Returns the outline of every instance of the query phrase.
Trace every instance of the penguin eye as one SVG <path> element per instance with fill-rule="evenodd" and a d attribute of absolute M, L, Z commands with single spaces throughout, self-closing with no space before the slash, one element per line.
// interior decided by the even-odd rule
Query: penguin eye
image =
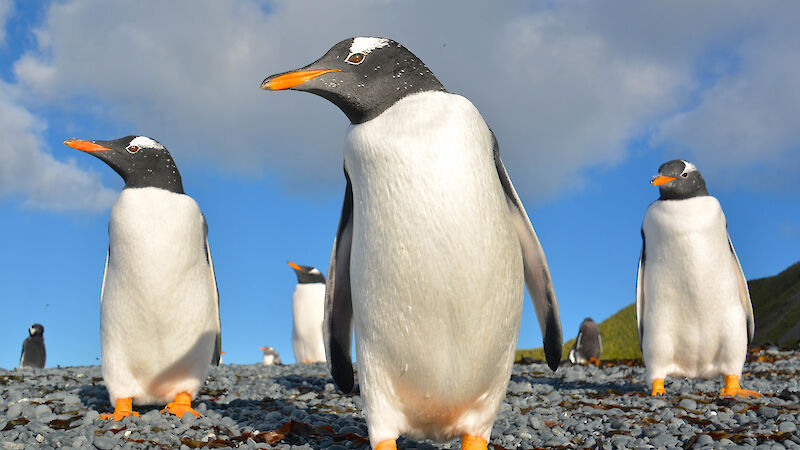
<path fill-rule="evenodd" d="M 362 53 L 355 53 L 348 56 L 347 60 L 345 61 L 351 64 L 356 65 L 357 65 L 361 63 L 365 59 L 365 55 Z"/>
<path fill-rule="evenodd" d="M 138 146 L 132 145 L 130 145 L 126 147 L 126 149 L 129 153 L 133 154 L 137 153 L 140 149 Z"/>
<path fill-rule="evenodd" d="M 685 172 L 681 174 L 681 177 L 686 178 L 688 178 L 688 173 L 685 173 Z"/>

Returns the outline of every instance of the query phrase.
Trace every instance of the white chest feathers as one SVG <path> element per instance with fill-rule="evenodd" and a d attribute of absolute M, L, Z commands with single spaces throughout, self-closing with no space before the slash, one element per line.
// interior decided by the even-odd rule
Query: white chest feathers
<path fill-rule="evenodd" d="M 739 374 L 746 355 L 747 335 L 747 322 L 739 291 L 740 267 L 730 248 L 724 215 L 717 200 L 709 195 L 682 200 L 657 201 L 653 203 L 646 213 L 643 225 L 645 240 L 644 301 L 642 346 L 650 379 L 661 378 L 667 374 L 695 377 L 706 377 L 721 374 Z"/>
<path fill-rule="evenodd" d="M 386 438 L 399 430 L 415 438 L 448 439 L 464 428 L 488 435 L 508 379 L 521 316 L 523 289 L 521 249 L 495 165 L 491 132 L 476 108 L 463 97 L 441 92 L 426 92 L 405 97 L 374 119 L 350 128 L 345 147 L 345 166 L 353 187 L 353 225 L 350 266 L 350 278 L 360 383 L 372 439 Z"/>
<path fill-rule="evenodd" d="M 186 391 L 194 395 L 202 382 L 210 363 L 216 337 L 216 299 L 206 255 L 204 222 L 198 206 L 190 197 L 156 188 L 125 189 L 112 209 L 109 227 L 109 257 L 101 308 L 101 336 L 103 355 L 103 373 L 113 402 L 118 397 L 134 397 L 134 402 L 147 403 L 171 400 L 177 392 Z"/>
<path fill-rule="evenodd" d="M 292 340 L 295 358 L 298 363 L 321 362 L 326 361 L 325 351 L 322 330 L 324 314 L 325 283 L 306 283 L 297 285 L 292 296 L 293 326 Z"/>

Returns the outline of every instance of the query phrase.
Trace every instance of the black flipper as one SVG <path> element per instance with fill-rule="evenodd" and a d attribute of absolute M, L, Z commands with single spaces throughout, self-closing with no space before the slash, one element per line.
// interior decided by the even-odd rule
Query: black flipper
<path fill-rule="evenodd" d="M 515 190 L 500 158 L 497 140 L 492 132 L 493 144 L 493 152 L 497 173 L 505 193 L 510 213 L 519 239 L 522 252 L 526 285 L 534 306 L 543 338 L 545 356 L 549 367 L 554 371 L 558 368 L 561 359 L 563 347 L 563 339 L 558 305 L 544 252 L 522 203 Z"/>
<path fill-rule="evenodd" d="M 348 174 L 345 168 L 346 189 L 339 223 L 330 261 L 326 285 L 324 319 L 323 329 L 327 360 L 328 366 L 334 381 L 341 391 L 348 393 L 353 390 L 354 382 L 351 353 L 351 339 L 353 331 L 353 315 L 351 299 L 350 278 L 350 260 L 353 226 L 353 197 L 352 186 Z"/>

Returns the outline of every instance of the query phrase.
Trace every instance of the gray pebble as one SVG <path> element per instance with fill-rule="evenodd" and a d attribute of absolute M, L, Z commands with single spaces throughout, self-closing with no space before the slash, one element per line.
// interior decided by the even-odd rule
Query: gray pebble
<path fill-rule="evenodd" d="M 779 423 L 779 432 L 784 433 L 793 433 L 797 431 L 797 427 L 795 423 L 787 421 L 786 421 Z"/>
<path fill-rule="evenodd" d="M 768 418 L 773 418 L 777 417 L 778 413 L 778 409 L 768 406 L 763 406 L 758 410 L 758 414 L 763 417 Z"/>
<path fill-rule="evenodd" d="M 117 445 L 119 441 L 115 439 L 104 437 L 96 437 L 93 441 L 93 445 L 100 450 L 111 450 Z"/>
<path fill-rule="evenodd" d="M 679 403 L 680 406 L 686 409 L 693 410 L 697 409 L 697 403 L 695 400 L 687 398 L 683 398 Z"/>

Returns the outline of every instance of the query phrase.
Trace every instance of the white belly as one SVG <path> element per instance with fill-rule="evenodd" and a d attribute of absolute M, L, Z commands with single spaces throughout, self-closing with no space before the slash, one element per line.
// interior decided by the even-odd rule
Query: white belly
<path fill-rule="evenodd" d="M 643 351 L 649 378 L 662 378 L 664 374 L 693 377 L 708 377 L 724 374 L 739 374 L 746 355 L 747 336 L 745 312 L 739 298 L 737 279 L 738 266 L 731 255 L 723 213 L 716 199 L 708 195 L 685 200 L 655 202 L 646 213 L 643 226 L 646 240 L 646 262 L 644 278 L 646 303 L 643 320 Z"/>
<path fill-rule="evenodd" d="M 373 443 L 397 431 L 413 436 L 446 439 L 469 430 L 473 434 L 488 434 L 507 385 L 519 328 L 523 295 L 523 267 L 520 248 L 493 161 L 490 132 L 473 105 L 461 97 L 442 93 L 435 104 L 428 103 L 428 93 L 407 97 L 375 119 L 351 128 L 345 152 L 345 165 L 352 181 L 354 200 L 354 222 L 350 273 L 360 384 Z M 431 116 L 442 119 L 440 128 L 431 129 Z M 415 117 L 419 123 L 400 122 L 398 116 Z"/>
<path fill-rule="evenodd" d="M 322 362 L 326 361 L 324 342 L 322 332 L 322 326 L 324 315 L 324 306 L 325 284 L 321 283 L 297 284 L 292 297 L 293 321 L 292 343 L 296 362 Z"/>
<path fill-rule="evenodd" d="M 196 203 L 190 197 L 155 188 L 125 189 L 112 209 L 109 228 L 110 254 L 101 309 L 101 336 L 103 356 L 103 372 L 112 402 L 121 397 L 133 397 L 138 404 L 171 401 L 178 392 L 187 391 L 193 396 L 205 378 L 210 363 L 216 335 L 215 299 L 210 280 L 205 250 L 205 238 L 201 213 Z"/>

